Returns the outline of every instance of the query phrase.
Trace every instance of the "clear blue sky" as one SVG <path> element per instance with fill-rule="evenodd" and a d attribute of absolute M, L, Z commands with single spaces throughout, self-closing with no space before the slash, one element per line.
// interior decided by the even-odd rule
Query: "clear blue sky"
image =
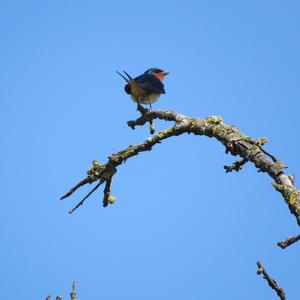
<path fill-rule="evenodd" d="M 150 152 L 141 154 L 120 167 L 113 182 L 113 194 L 118 197 L 115 205 L 102 209 L 102 190 L 92 196 L 86 204 L 71 216 L 67 213 L 91 187 L 82 190 L 62 203 L 57 199 L 70 187 L 84 177 L 94 158 L 104 162 L 109 154 L 132 144 L 141 142 L 149 136 L 148 126 L 133 131 L 126 126 L 126 121 L 137 117 L 136 107 L 123 91 L 124 82 L 114 71 L 125 70 L 134 76 L 151 67 L 159 67 L 171 72 L 165 83 L 166 92 L 153 108 L 171 109 L 190 116 L 201 117 L 220 114 L 228 124 L 235 124 L 246 134 L 255 138 L 267 136 L 270 141 L 265 148 L 287 163 L 289 173 L 300 177 L 299 136 L 300 5 L 297 1 L 17 1 L 11 0 L 0 3 L 1 193 L 0 225 L 1 243 L 0 294 L 2 299 L 43 299 L 50 293 L 53 297 L 59 294 L 68 300 L 73 279 L 78 282 L 78 299 L 134 300 L 173 299 L 276 299 L 276 295 L 256 273 L 256 261 L 260 259 L 270 273 L 286 291 L 289 299 L 299 299 L 299 243 L 284 251 L 276 247 L 276 242 L 300 231 L 280 195 L 272 189 L 270 177 L 260 173 L 251 165 L 247 165 L 240 174 L 224 174 L 223 166 L 236 160 L 225 153 L 222 145 L 207 137 L 183 136 L 165 141 Z M 157 122 L 156 128 L 165 128 L 171 124 Z"/>

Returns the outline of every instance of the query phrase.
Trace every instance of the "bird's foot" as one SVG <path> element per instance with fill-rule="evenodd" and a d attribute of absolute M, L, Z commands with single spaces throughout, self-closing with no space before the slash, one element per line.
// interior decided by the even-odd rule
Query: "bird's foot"
<path fill-rule="evenodd" d="M 143 114 L 149 109 L 144 108 L 141 104 L 138 103 L 137 107 L 137 111 L 138 111 L 142 114 Z"/>

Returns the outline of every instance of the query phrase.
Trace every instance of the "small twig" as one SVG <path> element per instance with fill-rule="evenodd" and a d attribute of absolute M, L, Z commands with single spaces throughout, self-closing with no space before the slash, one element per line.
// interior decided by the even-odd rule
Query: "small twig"
<path fill-rule="evenodd" d="M 76 300 L 77 299 L 76 294 L 76 283 L 74 280 L 72 287 L 72 292 L 70 293 L 71 299 L 72 300 Z"/>
<path fill-rule="evenodd" d="M 110 194 L 111 190 L 110 190 L 112 182 L 112 177 L 111 177 L 106 180 L 106 184 L 104 190 L 103 207 L 107 207 L 109 203 L 114 203 L 115 199 L 115 197 Z"/>
<path fill-rule="evenodd" d="M 285 240 L 277 243 L 277 245 L 283 249 L 284 249 L 300 240 L 300 234 L 298 235 L 293 237 L 289 237 Z"/>
<path fill-rule="evenodd" d="M 263 148 L 262 146 L 258 145 L 259 149 L 265 154 L 271 158 L 273 162 L 277 162 L 279 160 L 277 158 Z"/>
<path fill-rule="evenodd" d="M 79 207 L 84 203 L 86 199 L 96 191 L 105 180 L 103 179 L 101 179 L 97 185 L 81 200 L 76 206 L 69 211 L 69 214 L 71 214 Z"/>
<path fill-rule="evenodd" d="M 149 121 L 150 125 L 150 134 L 154 134 L 155 131 L 154 120 L 150 120 L 152 121 Z"/>
<path fill-rule="evenodd" d="M 237 161 L 230 166 L 224 166 L 224 168 L 226 171 L 226 173 L 234 171 L 239 172 L 242 168 L 243 165 L 248 162 L 248 159 L 244 158 L 242 159 Z"/>
<path fill-rule="evenodd" d="M 263 274 L 263 278 L 267 281 L 269 286 L 276 291 L 277 294 L 281 300 L 285 300 L 286 298 L 284 290 L 278 286 L 277 282 L 269 276 L 260 262 L 257 262 L 257 268 L 258 266 L 257 274 L 259 275 Z"/>
<path fill-rule="evenodd" d="M 77 184 L 73 187 L 66 193 L 62 196 L 61 195 L 60 200 L 62 200 L 68 197 L 74 193 L 74 192 L 82 186 L 88 183 L 89 183 L 90 179 L 89 177 L 88 177 L 84 179 Z"/>

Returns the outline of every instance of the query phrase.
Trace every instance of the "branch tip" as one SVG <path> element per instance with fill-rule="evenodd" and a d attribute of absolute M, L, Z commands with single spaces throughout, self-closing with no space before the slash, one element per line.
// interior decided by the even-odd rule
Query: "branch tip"
<path fill-rule="evenodd" d="M 66 193 L 62 196 L 61 195 L 60 200 L 62 200 L 70 196 L 78 189 L 84 185 L 90 182 L 90 181 L 89 177 L 87 177 L 81 181 L 73 187 Z"/>
<path fill-rule="evenodd" d="M 98 184 L 81 200 L 76 206 L 69 211 L 69 214 L 71 214 L 87 200 L 100 186 L 104 181 L 105 180 L 100 180 Z"/>
<path fill-rule="evenodd" d="M 263 278 L 267 281 L 268 285 L 277 293 L 278 297 L 282 300 L 286 300 L 286 298 L 284 290 L 278 286 L 277 282 L 272 278 L 269 275 L 266 271 L 265 269 L 260 262 L 258 262 L 256 263 L 258 268 L 257 273 L 259 275 L 263 274 Z"/>
<path fill-rule="evenodd" d="M 284 249 L 300 240 L 300 233 L 299 235 L 292 237 L 288 237 L 286 240 L 278 242 L 277 244 L 280 248 Z"/>
<path fill-rule="evenodd" d="M 242 166 L 248 162 L 248 159 L 244 158 L 242 159 L 237 161 L 230 166 L 226 166 L 225 164 L 224 169 L 226 170 L 226 174 L 227 173 L 234 171 L 239 172 L 242 168 Z"/>

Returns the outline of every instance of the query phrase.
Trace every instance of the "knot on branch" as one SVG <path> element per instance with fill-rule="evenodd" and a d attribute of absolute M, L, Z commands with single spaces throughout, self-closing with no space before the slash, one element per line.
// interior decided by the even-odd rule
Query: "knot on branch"
<path fill-rule="evenodd" d="M 95 160 L 93 160 L 92 165 L 93 166 L 89 169 L 88 169 L 87 173 L 91 183 L 97 180 L 98 179 L 100 179 L 103 174 L 103 173 L 105 169 L 105 165 Z"/>

